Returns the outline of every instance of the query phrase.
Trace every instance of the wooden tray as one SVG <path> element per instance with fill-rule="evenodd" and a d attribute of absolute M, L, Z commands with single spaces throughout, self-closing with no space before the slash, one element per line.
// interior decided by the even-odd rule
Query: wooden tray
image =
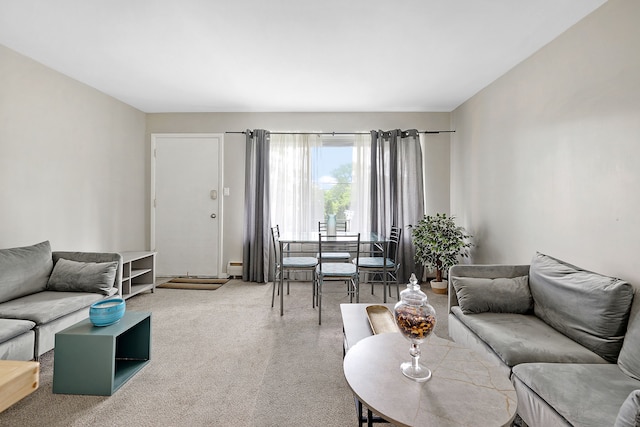
<path fill-rule="evenodd" d="M 366 307 L 368 319 L 372 330 L 375 335 L 380 334 L 394 332 L 398 332 L 398 329 L 395 323 L 392 312 L 385 306 L 381 305 L 371 305 Z"/>

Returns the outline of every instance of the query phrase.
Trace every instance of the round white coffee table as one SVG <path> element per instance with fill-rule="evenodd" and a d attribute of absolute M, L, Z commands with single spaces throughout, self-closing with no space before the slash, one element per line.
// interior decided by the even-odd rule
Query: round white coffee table
<path fill-rule="evenodd" d="M 510 425 L 516 413 L 517 402 L 514 387 L 502 371 L 480 356 L 462 346 L 433 335 L 421 346 L 422 354 L 420 359 L 432 372 L 432 378 L 426 383 L 415 382 L 405 377 L 400 370 L 400 364 L 409 360 L 409 341 L 397 332 L 366 337 L 350 348 L 344 359 L 344 375 L 350 387 L 359 400 L 373 411 L 390 422 L 402 426 L 495 426 Z"/>

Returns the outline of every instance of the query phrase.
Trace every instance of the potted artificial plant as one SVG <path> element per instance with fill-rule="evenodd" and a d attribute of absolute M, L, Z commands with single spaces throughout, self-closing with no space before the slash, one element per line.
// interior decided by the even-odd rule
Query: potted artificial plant
<path fill-rule="evenodd" d="M 472 246 L 468 239 L 472 236 L 467 233 L 463 227 L 457 226 L 454 221 L 455 217 L 444 214 L 438 214 L 431 216 L 426 215 L 415 225 L 410 225 L 412 241 L 415 247 L 415 260 L 430 270 L 435 270 L 435 280 L 431 280 L 431 287 L 435 293 L 447 293 L 447 281 L 443 279 L 443 271 L 447 271 L 452 266 L 457 265 L 459 256 L 468 257 L 468 248 Z"/>

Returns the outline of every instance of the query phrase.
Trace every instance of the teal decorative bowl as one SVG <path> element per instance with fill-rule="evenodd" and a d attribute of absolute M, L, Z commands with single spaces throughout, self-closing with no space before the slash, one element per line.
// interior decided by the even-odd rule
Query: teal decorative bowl
<path fill-rule="evenodd" d="M 112 298 L 99 301 L 90 306 L 89 315 L 90 321 L 96 326 L 108 326 L 117 323 L 124 315 L 126 307 L 125 299 L 120 298 Z"/>

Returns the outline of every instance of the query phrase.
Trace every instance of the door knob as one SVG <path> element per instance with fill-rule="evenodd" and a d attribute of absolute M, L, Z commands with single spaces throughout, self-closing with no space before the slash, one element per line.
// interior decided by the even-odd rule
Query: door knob
<path fill-rule="evenodd" d="M 215 219 L 216 218 L 216 214 L 214 213 L 213 212 L 210 216 L 210 217 Z"/>

